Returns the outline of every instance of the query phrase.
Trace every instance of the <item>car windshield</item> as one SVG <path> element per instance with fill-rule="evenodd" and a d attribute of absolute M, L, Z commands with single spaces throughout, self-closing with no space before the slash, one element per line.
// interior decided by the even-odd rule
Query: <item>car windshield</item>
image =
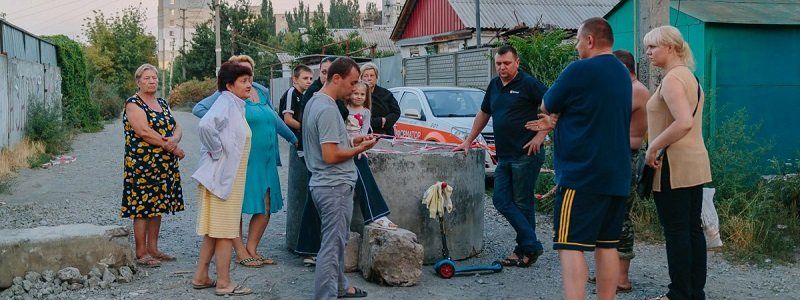
<path fill-rule="evenodd" d="M 432 113 L 437 117 L 474 117 L 479 109 L 484 96 L 484 91 L 468 90 L 435 90 L 433 91 L 425 91 L 424 93 L 428 101 Z"/>

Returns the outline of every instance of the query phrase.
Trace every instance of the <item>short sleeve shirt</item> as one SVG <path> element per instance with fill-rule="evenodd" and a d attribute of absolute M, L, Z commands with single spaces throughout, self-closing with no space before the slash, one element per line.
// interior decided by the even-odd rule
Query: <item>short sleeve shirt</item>
<path fill-rule="evenodd" d="M 632 99 L 632 85 L 628 71 L 617 58 L 609 53 L 573 62 L 560 75 L 544 96 L 544 104 L 547 112 L 560 114 L 554 133 L 554 165 L 556 172 L 556 182 L 560 186 L 597 194 L 616 196 L 628 196 L 630 191 L 631 165 L 629 134 Z"/>
<path fill-rule="evenodd" d="M 284 113 L 291 113 L 293 117 L 296 121 L 301 122 L 302 115 L 299 111 L 303 93 L 299 92 L 297 89 L 292 86 L 284 93 L 280 100 L 279 107 L 280 116 L 282 117 Z M 292 132 L 297 136 L 298 140 L 302 137 L 300 131 L 292 128 Z"/>
<path fill-rule="evenodd" d="M 519 157 L 528 153 L 523 148 L 537 133 L 524 128 L 526 122 L 537 119 L 539 109 L 543 96 L 547 89 L 543 83 L 526 73 L 519 71 L 516 77 L 504 86 L 498 76 L 489 82 L 480 110 L 492 117 L 495 138 L 496 153 L 499 159 Z"/>
<path fill-rule="evenodd" d="M 322 144 L 334 143 L 341 149 L 347 149 L 352 148 L 347 130 L 335 102 L 327 95 L 321 92 L 316 94 L 308 101 L 303 114 L 303 129 L 304 149 L 306 166 L 311 173 L 311 177 L 308 187 L 335 186 L 343 184 L 354 186 L 357 178 L 356 168 L 352 158 L 337 164 L 327 164 L 322 157 Z"/>

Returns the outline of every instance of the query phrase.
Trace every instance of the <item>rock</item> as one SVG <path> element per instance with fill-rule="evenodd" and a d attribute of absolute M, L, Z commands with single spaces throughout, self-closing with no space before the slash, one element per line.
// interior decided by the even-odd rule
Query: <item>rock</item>
<path fill-rule="evenodd" d="M 103 273 L 96 267 L 93 267 L 88 274 L 91 277 L 102 277 Z"/>
<path fill-rule="evenodd" d="M 101 286 L 104 288 L 116 280 L 116 276 L 108 269 L 106 269 L 102 277 L 102 283 L 106 284 L 104 285 L 106 286 Z"/>
<path fill-rule="evenodd" d="M 86 281 L 86 285 L 90 288 L 94 288 L 99 286 L 102 281 L 99 277 L 91 277 L 87 280 Z"/>
<path fill-rule="evenodd" d="M 354 272 L 358 271 L 359 255 L 361 244 L 361 234 L 354 232 L 350 232 L 350 236 L 345 249 L 345 256 L 344 261 L 345 267 L 345 272 Z"/>
<path fill-rule="evenodd" d="M 0 229 L 0 271 L 0 289 L 10 287 L 14 276 L 24 276 L 28 270 L 58 270 L 68 266 L 87 272 L 99 262 L 115 267 L 133 264 L 134 257 L 128 231 L 122 226 L 100 226 L 89 224 L 72 224 L 58 226 L 16 229 Z M 74 277 L 72 283 L 77 282 Z"/>
<path fill-rule="evenodd" d="M 30 291 L 34 289 L 34 285 L 33 282 L 30 281 L 26 279 L 27 280 L 23 280 L 23 282 L 22 286 L 24 289 L 24 290 L 29 292 Z"/>
<path fill-rule="evenodd" d="M 116 277 L 118 277 L 120 275 L 119 271 L 115 268 L 108 268 L 109 271 Z"/>
<path fill-rule="evenodd" d="M 21 295 L 25 293 L 25 291 L 21 284 L 19 285 L 14 285 L 10 288 L 15 296 L 16 295 Z"/>
<path fill-rule="evenodd" d="M 363 277 L 369 281 L 394 286 L 412 286 L 417 284 L 421 278 L 424 253 L 422 245 L 418 243 L 417 237 L 413 232 L 400 228 L 393 230 L 386 230 L 370 225 L 365 226 L 360 252 L 359 268 L 362 272 Z"/>
<path fill-rule="evenodd" d="M 25 280 L 35 283 L 41 281 L 42 278 L 40 273 L 34 272 L 28 272 L 25 276 Z"/>
<path fill-rule="evenodd" d="M 23 279 L 22 277 L 14 277 L 12 281 L 13 285 L 22 285 Z"/>
<path fill-rule="evenodd" d="M 80 283 L 73 283 L 67 287 L 68 290 L 75 291 L 79 290 L 85 287 L 84 286 L 84 285 Z"/>
<path fill-rule="evenodd" d="M 63 269 L 58 272 L 58 277 L 62 282 L 75 283 L 79 283 L 83 281 L 83 277 L 78 269 L 74 267 L 68 267 Z"/>
<path fill-rule="evenodd" d="M 54 272 L 51 270 L 47 270 L 42 273 L 42 277 L 45 282 L 51 282 L 55 280 L 55 272 Z"/>
<path fill-rule="evenodd" d="M 129 283 L 134 280 L 133 279 L 133 273 L 131 269 L 127 266 L 122 266 L 119 270 L 120 275 L 117 280 L 123 283 Z"/>

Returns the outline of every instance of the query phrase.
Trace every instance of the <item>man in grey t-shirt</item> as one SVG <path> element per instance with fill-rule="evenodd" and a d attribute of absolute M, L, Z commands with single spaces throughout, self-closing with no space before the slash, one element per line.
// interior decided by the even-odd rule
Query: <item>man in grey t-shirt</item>
<path fill-rule="evenodd" d="M 311 173 L 309 188 L 315 205 L 318 209 L 321 221 L 322 240 L 315 271 L 315 292 L 314 299 L 334 299 L 338 297 L 366 297 L 367 293 L 360 289 L 350 286 L 344 271 L 344 249 L 348 236 L 353 207 L 354 186 L 357 179 L 357 175 L 353 157 L 373 147 L 377 140 L 371 136 L 361 136 L 350 139 L 335 103 L 335 99 L 341 99 L 351 94 L 354 86 L 359 80 L 359 66 L 350 58 L 343 57 L 335 60 L 329 67 L 326 82 L 322 89 L 309 100 L 304 109 L 302 124 L 306 165 Z"/>

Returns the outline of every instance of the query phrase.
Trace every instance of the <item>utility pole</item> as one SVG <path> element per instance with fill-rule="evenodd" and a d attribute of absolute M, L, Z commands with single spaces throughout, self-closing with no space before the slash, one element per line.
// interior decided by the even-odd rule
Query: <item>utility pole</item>
<path fill-rule="evenodd" d="M 476 20 L 476 48 L 480 48 L 482 44 L 481 41 L 481 26 L 480 9 L 480 5 L 479 0 L 475 0 Z"/>
<path fill-rule="evenodd" d="M 185 55 L 186 37 L 185 31 L 186 25 L 186 7 L 180 8 L 181 12 L 181 20 L 182 18 L 181 27 L 182 31 L 181 36 L 181 57 L 183 58 L 183 62 L 181 65 L 181 70 L 182 78 L 186 78 L 186 71 L 185 67 L 186 61 Z"/>
<path fill-rule="evenodd" d="M 172 85 L 173 81 L 175 54 L 174 56 L 175 44 L 175 40 L 173 37 L 171 44 L 171 46 L 172 60 L 170 63 L 169 83 L 169 91 L 171 94 Z M 164 97 L 165 98 L 169 95 L 165 94 Z"/>
<path fill-rule="evenodd" d="M 215 38 L 216 42 L 215 43 L 216 65 L 216 69 L 215 74 L 218 74 L 219 70 L 221 66 L 221 48 L 220 25 L 220 5 L 219 0 L 213 0 L 213 3 L 215 11 L 214 21 L 215 31 Z"/>
<path fill-rule="evenodd" d="M 653 92 L 660 83 L 661 77 L 661 73 L 656 67 L 652 66 L 646 54 L 647 49 L 642 44 L 644 36 L 651 30 L 658 27 L 669 24 L 669 0 L 646 0 L 644 1 L 636 0 L 633 5 L 638 5 L 636 12 L 639 16 L 637 26 L 639 30 L 636 34 L 637 39 L 634 44 L 639 46 L 637 50 L 638 60 L 638 79 Z"/>

